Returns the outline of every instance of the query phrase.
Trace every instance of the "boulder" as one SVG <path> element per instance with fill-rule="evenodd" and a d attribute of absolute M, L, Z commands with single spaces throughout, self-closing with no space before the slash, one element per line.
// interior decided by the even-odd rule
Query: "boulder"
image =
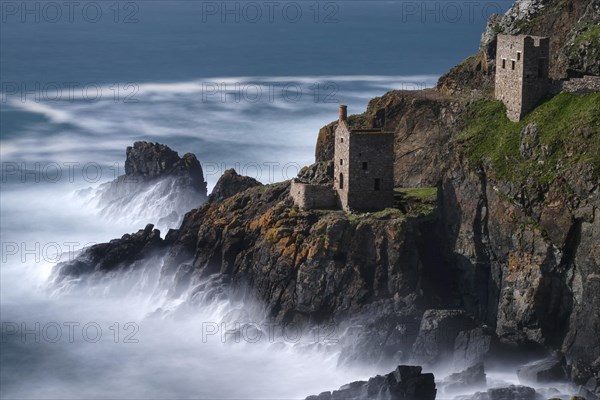
<path fill-rule="evenodd" d="M 417 363 L 428 365 L 433 365 L 454 354 L 455 343 L 459 334 L 464 331 L 469 331 L 477 327 L 475 322 L 464 310 L 427 310 L 423 315 L 418 335 L 412 349 L 411 361 Z"/>
<path fill-rule="evenodd" d="M 338 390 L 331 392 L 324 392 L 318 395 L 308 396 L 305 400 L 366 400 L 370 399 L 389 400 L 434 400 L 436 396 L 436 388 L 433 374 L 421 374 L 422 368 L 418 366 L 398 366 L 396 370 L 384 376 L 379 375 L 371 378 L 367 381 L 357 381 L 343 386 Z"/>
<path fill-rule="evenodd" d="M 445 394 L 459 392 L 468 389 L 480 389 L 485 388 L 487 383 L 484 366 L 481 362 L 480 364 L 470 367 L 460 372 L 452 374 L 445 378 L 439 385 L 441 389 Z"/>
<path fill-rule="evenodd" d="M 218 181 L 208 198 L 208 201 L 212 203 L 222 201 L 252 187 L 263 185 L 255 179 L 251 177 L 239 175 L 233 168 L 225 171 Z"/>
<path fill-rule="evenodd" d="M 497 388 L 489 389 L 485 392 L 479 392 L 469 396 L 460 396 L 455 398 L 455 400 L 542 400 L 542 397 L 531 387 L 513 385 L 503 388 Z"/>
<path fill-rule="evenodd" d="M 564 357 L 558 356 L 553 356 L 548 358 L 530 363 L 520 368 L 517 372 L 518 377 L 520 382 L 523 383 L 535 384 L 540 383 L 559 382 L 564 380 L 567 378 L 566 371 L 566 361 Z"/>
<path fill-rule="evenodd" d="M 459 332 L 454 344 L 453 366 L 455 370 L 459 370 L 474 366 L 482 363 L 492 356 L 497 351 L 498 343 L 495 333 L 491 329 L 485 327 L 478 327 L 472 330 Z"/>

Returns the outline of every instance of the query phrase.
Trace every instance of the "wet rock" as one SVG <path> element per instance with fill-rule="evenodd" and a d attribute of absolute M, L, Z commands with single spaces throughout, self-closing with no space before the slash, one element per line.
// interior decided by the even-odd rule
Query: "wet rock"
<path fill-rule="evenodd" d="M 436 388 L 433 374 L 423 374 L 421 367 L 415 366 L 398 366 L 396 370 L 384 376 L 379 375 L 369 379 L 368 381 L 357 381 L 343 386 L 338 390 L 331 392 L 324 392 L 318 395 L 308 396 L 305 400 L 368 400 L 372 399 L 387 400 L 434 400 L 436 396 Z"/>
<path fill-rule="evenodd" d="M 484 327 L 478 327 L 472 330 L 459 332 L 454 345 L 453 366 L 455 370 L 459 370 L 480 364 L 493 356 L 497 349 L 498 345 L 496 335 L 490 328 Z"/>
<path fill-rule="evenodd" d="M 253 187 L 263 185 L 255 179 L 251 177 L 239 175 L 233 168 L 225 171 L 218 181 L 210 195 L 208 201 L 212 203 L 222 201 L 238 193 Z"/>
<path fill-rule="evenodd" d="M 566 361 L 564 357 L 558 356 L 554 356 L 538 361 L 532 362 L 520 368 L 517 372 L 520 383 L 526 383 L 533 384 L 555 382 L 563 381 L 567 378 L 566 371 Z"/>
<path fill-rule="evenodd" d="M 78 277 L 96 272 L 107 272 L 115 270 L 122 267 L 126 268 L 136 261 L 150 256 L 155 252 L 163 248 L 164 242 L 160 236 L 160 230 L 154 229 L 154 225 L 148 224 L 145 228 L 135 233 L 123 235 L 120 239 L 114 239 L 107 243 L 96 244 L 87 248 L 73 260 L 57 264 L 55 271 L 55 283 L 59 283 L 64 279 Z"/>
<path fill-rule="evenodd" d="M 483 363 L 468 368 L 460 372 L 452 374 L 447 377 L 439 384 L 440 390 L 447 394 L 463 391 L 467 389 L 481 389 L 486 387 L 487 381 Z"/>
<path fill-rule="evenodd" d="M 82 197 L 88 198 L 99 206 L 101 217 L 110 220 L 127 220 L 133 224 L 152 222 L 162 229 L 174 228 L 178 227 L 184 214 L 190 210 L 203 204 L 207 198 L 207 191 L 201 166 L 195 155 L 188 153 L 180 158 L 177 152 L 162 144 L 139 141 L 126 149 L 125 173 L 112 181 L 99 186 L 97 190 L 89 193 L 81 192 Z"/>
<path fill-rule="evenodd" d="M 479 392 L 470 396 L 459 396 L 454 399 L 457 400 L 544 400 L 532 387 L 510 385 L 512 386 L 501 388 L 495 388 L 489 389 L 485 392 Z"/>
<path fill-rule="evenodd" d="M 427 310 L 423 315 L 418 336 L 413 346 L 412 351 L 411 361 L 429 366 L 441 361 L 445 358 L 453 356 L 456 339 L 461 332 L 470 330 L 476 327 L 475 321 L 464 310 Z"/>

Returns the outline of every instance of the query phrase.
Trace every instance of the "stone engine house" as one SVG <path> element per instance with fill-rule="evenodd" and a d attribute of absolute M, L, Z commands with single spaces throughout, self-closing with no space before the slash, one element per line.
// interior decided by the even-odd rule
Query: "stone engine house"
<path fill-rule="evenodd" d="M 350 129 L 347 120 L 347 106 L 340 106 L 338 126 L 335 132 L 334 161 L 334 187 L 338 195 L 340 207 L 345 210 L 379 210 L 393 206 L 394 199 L 393 192 L 393 132 L 384 132 L 380 129 Z"/>
<path fill-rule="evenodd" d="M 290 196 L 298 207 L 305 210 L 312 209 L 325 209 L 340 208 L 346 211 L 375 211 L 394 206 L 393 170 L 394 148 L 393 140 L 394 132 L 384 132 L 380 129 L 349 129 L 347 117 L 347 108 L 344 104 L 340 106 L 338 124 L 335 132 L 334 161 L 334 186 L 305 183 L 296 178 L 291 181 Z"/>
<path fill-rule="evenodd" d="M 550 38 L 526 35 L 498 35 L 497 40 L 496 61 L 495 94 L 496 99 L 503 101 L 507 109 L 507 116 L 512 122 L 517 122 L 528 112 L 533 109 L 548 92 L 551 86 L 551 82 L 549 78 Z"/>

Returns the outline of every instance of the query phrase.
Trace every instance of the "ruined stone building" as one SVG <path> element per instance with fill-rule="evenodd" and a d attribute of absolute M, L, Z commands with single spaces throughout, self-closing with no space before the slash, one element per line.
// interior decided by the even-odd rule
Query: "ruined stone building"
<path fill-rule="evenodd" d="M 378 211 L 393 206 L 394 201 L 393 188 L 393 132 L 384 132 L 380 129 L 350 129 L 347 118 L 347 106 L 340 106 L 338 125 L 335 131 L 334 162 L 334 186 L 308 184 L 297 179 L 292 180 L 290 194 L 296 205 L 302 209 L 327 208 L 340 208 L 347 211 Z"/>
<path fill-rule="evenodd" d="M 507 115 L 510 120 L 515 122 L 520 120 L 525 114 L 534 108 L 549 91 L 551 84 L 549 77 L 550 39 L 546 37 L 541 37 L 526 35 L 497 35 L 495 94 L 496 99 L 502 100 L 507 108 Z"/>
<path fill-rule="evenodd" d="M 334 161 L 334 186 L 339 198 L 339 205 L 345 210 L 379 210 L 393 206 L 393 132 L 384 132 L 380 129 L 350 129 L 348 125 L 346 106 L 342 105 L 340 109 L 338 125 L 335 132 Z"/>

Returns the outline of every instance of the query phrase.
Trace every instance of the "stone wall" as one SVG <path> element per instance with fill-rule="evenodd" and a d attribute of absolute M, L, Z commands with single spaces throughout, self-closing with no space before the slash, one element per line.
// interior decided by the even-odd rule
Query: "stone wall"
<path fill-rule="evenodd" d="M 531 36 L 527 36 L 522 40 L 524 41 L 523 70 L 523 84 L 521 117 L 538 105 L 540 101 L 548 92 L 550 87 L 549 68 L 550 53 L 549 55 L 550 42 L 550 38 L 544 38 Z"/>
<path fill-rule="evenodd" d="M 334 149 L 334 188 L 338 195 L 340 203 L 339 206 L 344 209 L 347 209 L 348 201 L 348 179 L 349 175 L 350 131 L 346 121 L 340 121 L 337 126 L 334 138 L 335 142 Z"/>
<path fill-rule="evenodd" d="M 553 82 L 552 89 L 552 94 L 557 94 L 564 91 L 574 93 L 581 93 L 600 92 L 600 76 L 594 76 L 588 75 L 581 78 L 574 78 L 563 80 L 558 80 Z"/>
<path fill-rule="evenodd" d="M 334 186 L 339 198 L 339 206 L 345 210 L 374 211 L 393 206 L 394 169 L 394 132 L 384 132 L 380 129 L 350 129 L 346 120 L 340 119 L 335 131 L 334 160 Z"/>
<path fill-rule="evenodd" d="M 337 197 L 335 192 L 331 187 L 324 185 L 315 185 L 303 183 L 295 179 L 291 181 L 290 195 L 298 207 L 303 210 L 318 209 L 331 209 L 337 207 Z"/>
<path fill-rule="evenodd" d="M 503 101 L 506 106 L 508 118 L 513 121 L 519 121 L 521 117 L 536 106 L 549 89 L 549 39 L 540 37 L 524 35 L 498 35 L 496 57 L 496 69 L 495 86 L 496 98 Z"/>

